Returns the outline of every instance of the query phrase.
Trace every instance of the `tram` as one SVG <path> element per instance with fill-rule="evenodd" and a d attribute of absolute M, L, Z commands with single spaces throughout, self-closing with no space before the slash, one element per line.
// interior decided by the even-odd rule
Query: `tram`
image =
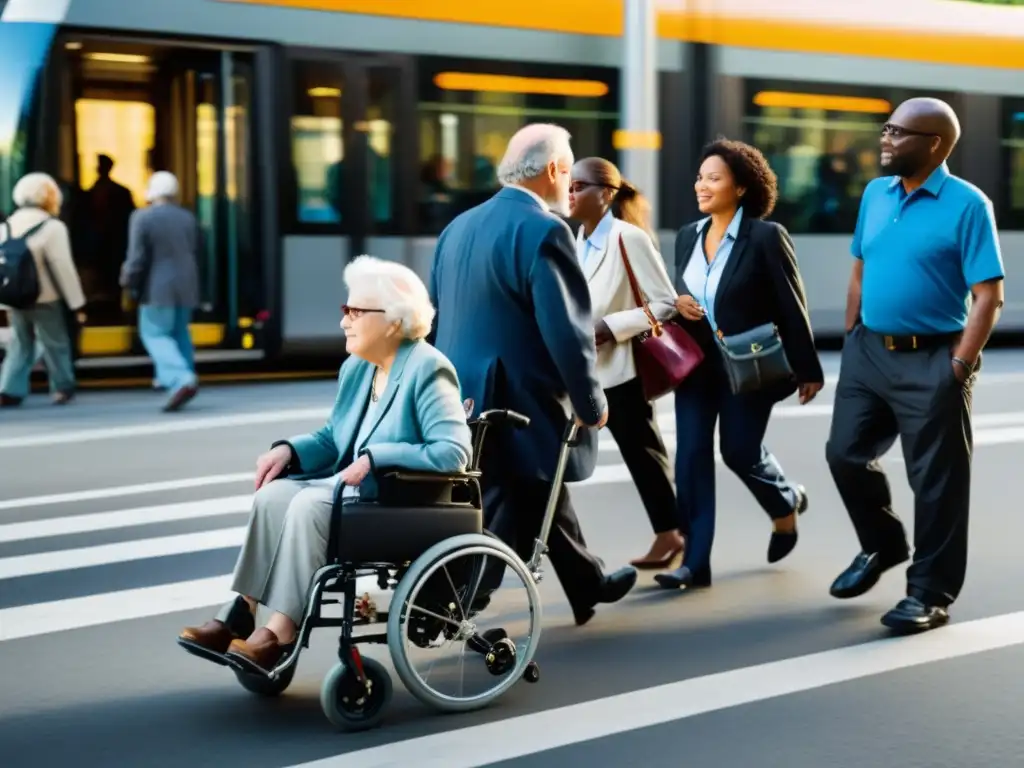
<path fill-rule="evenodd" d="M 129 0 L 0 0 L 0 215 L 10 213 L 12 186 L 25 171 L 47 170 L 63 185 L 74 253 L 89 299 L 89 321 L 78 338 L 79 365 L 117 366 L 142 354 L 132 316 L 121 309 L 115 277 L 124 255 L 126 215 L 144 203 L 144 185 L 154 169 L 174 171 L 203 228 L 202 301 L 191 330 L 202 359 L 274 360 L 295 355 L 339 356 L 343 347 L 338 327 L 343 265 L 364 251 L 405 263 L 427 276 L 436 236 L 452 217 L 496 191 L 495 168 L 509 136 L 527 121 L 554 121 L 571 130 L 576 153 L 620 159 L 613 135 L 620 124 L 623 1 L 521 0 L 511 6 L 438 0 L 181 0 L 140 3 Z M 840 335 L 850 259 L 848 249 L 862 189 L 877 173 L 877 130 L 896 103 L 912 95 L 934 95 L 950 101 L 962 119 L 965 135 L 950 164 L 995 201 L 1009 277 L 1002 331 L 1024 331 L 1024 298 L 1016 276 L 1024 260 L 1024 9 L 944 0 L 862 0 L 856 4 L 797 0 L 692 0 L 662 3 L 658 18 L 657 85 L 661 139 L 656 217 L 663 253 L 672 268 L 674 231 L 695 214 L 692 189 L 695 156 L 704 142 L 720 133 L 753 142 L 765 152 L 781 180 L 776 218 L 794 235 L 818 337 Z"/>

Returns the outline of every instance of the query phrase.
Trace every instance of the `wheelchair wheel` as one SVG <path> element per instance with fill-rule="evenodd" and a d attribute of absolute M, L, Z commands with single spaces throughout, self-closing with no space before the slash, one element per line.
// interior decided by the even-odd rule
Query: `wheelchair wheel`
<path fill-rule="evenodd" d="M 247 672 L 237 669 L 233 670 L 239 682 L 247 691 L 263 697 L 275 697 L 281 694 L 291 685 L 298 664 L 294 664 L 277 678 L 273 680 L 263 675 Z"/>
<path fill-rule="evenodd" d="M 389 650 L 398 676 L 409 691 L 424 704 L 445 712 L 466 712 L 487 706 L 523 678 L 536 650 L 541 631 L 541 606 L 537 587 L 526 566 L 511 548 L 493 537 L 471 533 L 440 542 L 415 561 L 395 589 L 389 612 L 387 637 Z M 520 594 L 525 605 L 519 610 L 504 611 Z M 441 662 L 444 650 L 455 650 L 456 658 L 449 664 Z M 477 692 L 466 690 L 474 687 L 471 677 L 484 681 Z M 493 620 L 490 613 L 503 613 L 501 620 Z"/>
<path fill-rule="evenodd" d="M 338 729 L 350 732 L 368 730 L 378 725 L 393 694 L 393 686 L 391 678 L 384 666 L 373 659 L 363 656 L 361 660 L 368 684 L 364 687 L 358 680 L 340 661 L 331 669 L 323 680 L 320 697 L 321 707 L 328 720 Z"/>

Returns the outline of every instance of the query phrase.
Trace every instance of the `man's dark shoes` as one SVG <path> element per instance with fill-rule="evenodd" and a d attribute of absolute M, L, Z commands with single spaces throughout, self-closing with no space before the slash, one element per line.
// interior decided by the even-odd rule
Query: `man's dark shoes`
<path fill-rule="evenodd" d="M 881 554 L 860 552 L 854 559 L 850 566 L 837 577 L 831 586 L 830 593 L 834 598 L 845 599 L 853 598 L 863 595 L 875 586 L 884 572 L 906 561 L 910 555 L 904 554 L 900 557 L 883 558 Z"/>
<path fill-rule="evenodd" d="M 627 595 L 636 583 L 638 575 L 637 569 L 630 567 L 624 567 L 611 574 L 604 576 L 598 590 L 596 604 L 617 602 Z M 575 622 L 579 626 L 586 624 L 595 614 L 594 607 L 573 608 Z"/>
<path fill-rule="evenodd" d="M 949 621 L 948 611 L 945 607 L 936 605 L 927 605 L 917 597 L 909 596 L 902 600 L 881 618 L 881 623 L 895 632 L 902 634 L 922 632 L 943 626 Z"/>

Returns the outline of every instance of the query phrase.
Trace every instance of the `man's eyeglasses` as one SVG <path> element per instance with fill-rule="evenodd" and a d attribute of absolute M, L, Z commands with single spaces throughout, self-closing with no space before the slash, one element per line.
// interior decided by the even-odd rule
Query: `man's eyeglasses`
<path fill-rule="evenodd" d="M 346 304 L 341 306 L 341 311 L 344 316 L 350 316 L 354 319 L 358 319 L 367 313 L 383 313 L 386 311 L 382 309 L 375 309 L 355 307 Z"/>
<path fill-rule="evenodd" d="M 882 127 L 881 132 L 882 136 L 890 136 L 897 139 L 906 136 L 920 136 L 935 137 L 939 135 L 934 133 L 918 131 L 889 123 L 885 123 Z"/>

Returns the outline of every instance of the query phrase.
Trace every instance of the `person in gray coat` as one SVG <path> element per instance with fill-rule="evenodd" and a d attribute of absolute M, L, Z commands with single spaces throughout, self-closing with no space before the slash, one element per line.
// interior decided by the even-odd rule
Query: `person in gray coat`
<path fill-rule="evenodd" d="M 189 325 L 193 311 L 198 303 L 198 257 L 200 250 L 200 230 L 194 214 L 178 204 L 179 182 L 173 174 L 161 170 L 151 177 L 147 192 L 148 207 L 134 211 L 129 221 L 129 240 L 126 260 L 121 270 L 120 285 L 132 293 L 139 306 L 138 324 L 140 337 L 154 364 L 157 384 L 171 393 L 163 410 L 175 412 L 194 397 L 198 389 Z"/>

